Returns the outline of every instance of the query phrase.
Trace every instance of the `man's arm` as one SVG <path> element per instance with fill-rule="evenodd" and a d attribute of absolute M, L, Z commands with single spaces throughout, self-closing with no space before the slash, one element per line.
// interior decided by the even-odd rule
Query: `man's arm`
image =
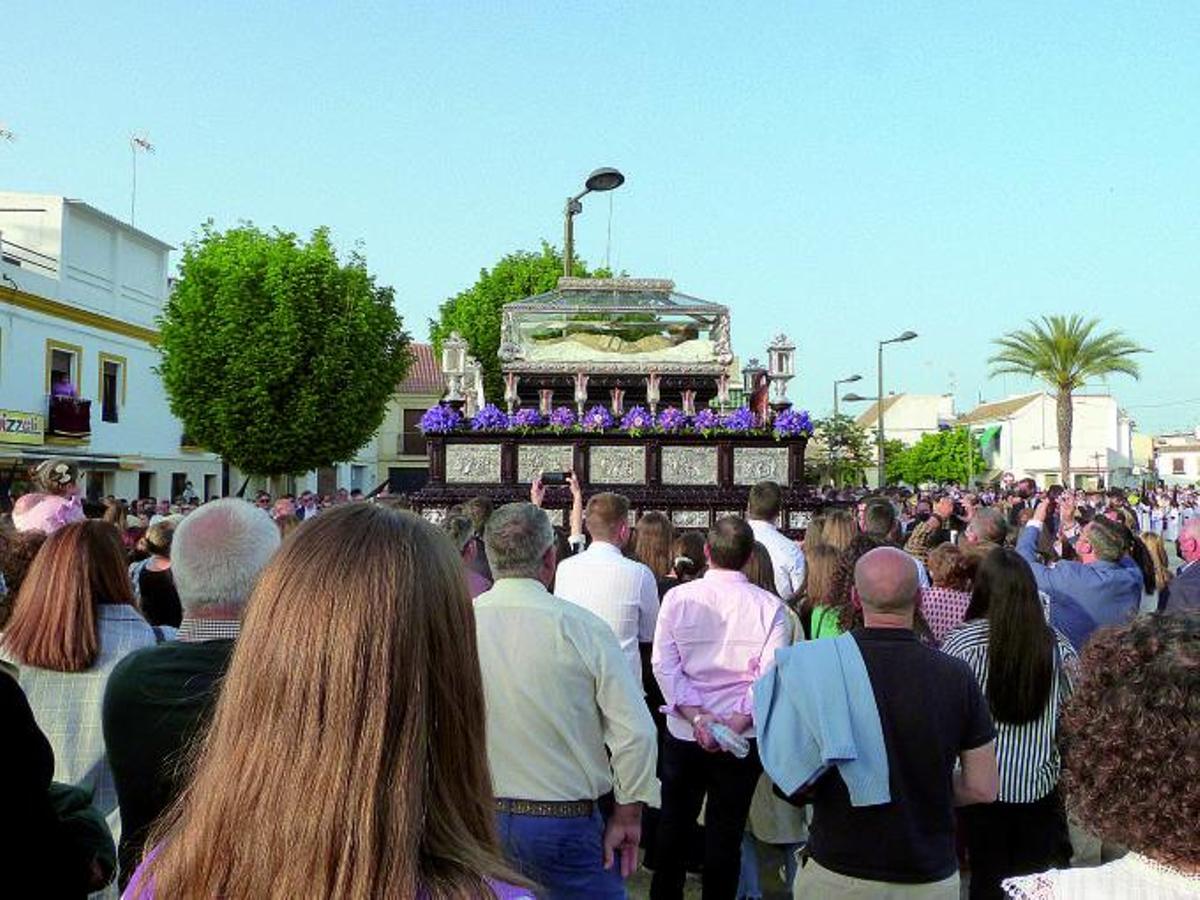
<path fill-rule="evenodd" d="M 960 769 L 955 771 L 953 776 L 954 804 L 961 806 L 982 803 L 991 803 L 997 799 L 999 786 L 999 777 L 994 740 L 984 745 L 970 750 L 965 750 L 960 753 Z"/>
<path fill-rule="evenodd" d="M 683 707 L 693 707 L 703 711 L 704 701 L 698 689 L 686 674 L 681 650 L 676 642 L 674 633 L 683 604 L 673 595 L 677 589 L 667 594 L 659 613 L 657 625 L 654 635 L 651 660 L 653 673 L 662 691 L 666 704 L 683 714 Z"/>

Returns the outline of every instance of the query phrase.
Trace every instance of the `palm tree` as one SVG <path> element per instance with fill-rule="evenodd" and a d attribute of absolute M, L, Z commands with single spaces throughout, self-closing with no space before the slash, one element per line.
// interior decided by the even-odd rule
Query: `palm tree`
<path fill-rule="evenodd" d="M 1029 319 L 1028 327 L 1012 331 L 993 341 L 999 350 L 989 359 L 990 375 L 1017 374 L 1042 380 L 1056 392 L 1057 422 L 1061 483 L 1070 488 L 1070 457 L 1073 421 L 1072 393 L 1088 381 L 1114 374 L 1124 374 L 1138 379 L 1141 370 L 1133 355 L 1149 351 L 1115 331 L 1097 333 L 1099 320 L 1072 316 L 1043 316 L 1040 321 Z"/>

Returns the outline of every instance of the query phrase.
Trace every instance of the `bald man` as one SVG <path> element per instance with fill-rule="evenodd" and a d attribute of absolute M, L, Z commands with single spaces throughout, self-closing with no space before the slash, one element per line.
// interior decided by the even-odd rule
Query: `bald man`
<path fill-rule="evenodd" d="M 1185 562 L 1160 598 L 1160 610 L 1175 612 L 1187 609 L 1200 609 L 1200 518 L 1190 518 L 1182 527 L 1177 543 L 1178 555 Z"/>
<path fill-rule="evenodd" d="M 795 898 L 896 896 L 958 899 L 959 879 L 955 843 L 954 806 L 994 802 L 999 788 L 992 719 L 977 682 L 967 664 L 920 643 L 912 630 L 919 586 L 916 562 L 900 549 L 883 546 L 862 556 L 855 569 L 853 590 L 862 606 L 865 626 L 852 632 L 864 660 L 881 721 L 889 771 L 890 803 L 854 808 L 846 784 L 835 766 L 814 784 L 809 864 L 797 875 Z"/>

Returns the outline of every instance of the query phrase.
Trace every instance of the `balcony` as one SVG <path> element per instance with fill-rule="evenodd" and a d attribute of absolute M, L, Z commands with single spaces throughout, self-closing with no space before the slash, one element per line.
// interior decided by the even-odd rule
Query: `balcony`
<path fill-rule="evenodd" d="M 90 400 L 63 396 L 49 396 L 46 436 L 83 441 L 88 440 L 91 434 L 90 421 Z"/>

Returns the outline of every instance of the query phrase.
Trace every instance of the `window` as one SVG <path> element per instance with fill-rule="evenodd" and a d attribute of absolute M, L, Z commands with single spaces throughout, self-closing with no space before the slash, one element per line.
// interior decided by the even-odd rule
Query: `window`
<path fill-rule="evenodd" d="M 188 480 L 187 473 L 173 472 L 171 475 L 171 501 L 174 502 L 181 498 L 185 491 Z"/>
<path fill-rule="evenodd" d="M 427 452 L 427 442 L 425 437 L 418 427 L 423 414 L 423 410 L 415 409 L 404 409 L 403 414 L 403 430 L 400 450 L 403 455 L 410 455 L 425 456 Z"/>
<path fill-rule="evenodd" d="M 48 394 L 59 396 L 79 396 L 79 371 L 82 358 L 82 347 L 51 340 L 46 341 L 46 366 L 45 389 Z"/>
<path fill-rule="evenodd" d="M 1177 475 L 1185 475 L 1185 459 L 1182 457 L 1174 457 L 1172 460 L 1172 474 Z"/>
<path fill-rule="evenodd" d="M 138 472 L 138 499 L 145 499 L 155 497 L 155 473 L 151 472 Z"/>
<path fill-rule="evenodd" d="M 99 353 L 99 376 L 98 395 L 101 402 L 101 419 L 105 422 L 116 423 L 119 419 L 119 409 L 124 405 L 126 397 L 126 370 L 127 366 L 125 358 L 107 353 Z"/>

